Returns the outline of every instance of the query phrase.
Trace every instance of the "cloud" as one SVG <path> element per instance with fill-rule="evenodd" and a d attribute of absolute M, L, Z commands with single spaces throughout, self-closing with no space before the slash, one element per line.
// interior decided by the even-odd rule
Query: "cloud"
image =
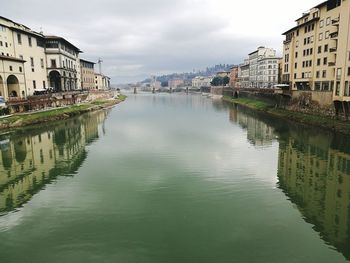
<path fill-rule="evenodd" d="M 195 69 L 202 69 L 215 63 L 240 63 L 246 56 L 250 52 L 258 46 L 263 45 L 275 48 L 281 53 L 283 39 L 281 33 L 294 25 L 294 20 L 304 11 L 319 3 L 319 0 L 300 0 L 287 2 L 271 0 L 262 1 L 256 0 L 247 1 L 215 0 L 178 0 L 174 1 L 154 0 L 104 0 L 89 2 L 79 0 L 73 1 L 63 0 L 59 2 L 50 0 L 13 0 L 1 6 L 2 15 L 28 26 L 38 31 L 42 28 L 45 33 L 63 36 L 83 50 L 82 57 L 95 61 L 100 57 L 104 59 L 103 69 L 105 73 L 111 76 L 114 83 L 140 80 L 150 75 L 174 72 L 183 72 Z"/>

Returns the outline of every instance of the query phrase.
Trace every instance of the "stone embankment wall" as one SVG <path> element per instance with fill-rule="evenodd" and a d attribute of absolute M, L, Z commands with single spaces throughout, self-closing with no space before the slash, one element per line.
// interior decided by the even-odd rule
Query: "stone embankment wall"
<path fill-rule="evenodd" d="M 292 95 L 292 99 L 287 107 L 287 109 L 294 111 L 312 114 L 329 116 L 332 117 L 336 116 L 335 108 L 333 102 L 333 95 L 332 91 L 327 92 L 321 91 L 293 91 Z"/>
<path fill-rule="evenodd" d="M 210 92 L 212 95 L 221 96 L 223 95 L 224 87 L 222 86 L 218 86 L 216 87 L 212 86 Z"/>
<path fill-rule="evenodd" d="M 105 90 L 107 91 L 101 90 L 95 90 L 97 91 L 91 90 L 93 91 L 89 91 L 89 94 L 87 98 L 88 101 L 100 100 L 109 99 L 113 98 L 115 96 L 115 92 L 110 90 Z"/>
<path fill-rule="evenodd" d="M 336 116 L 336 113 L 333 101 L 333 95 L 332 91 L 296 91 L 278 92 L 275 90 L 248 90 L 241 89 L 239 92 L 239 97 L 253 99 L 263 101 L 275 105 L 278 107 L 284 108 L 292 111 L 312 114 L 329 116 L 333 117 Z"/>

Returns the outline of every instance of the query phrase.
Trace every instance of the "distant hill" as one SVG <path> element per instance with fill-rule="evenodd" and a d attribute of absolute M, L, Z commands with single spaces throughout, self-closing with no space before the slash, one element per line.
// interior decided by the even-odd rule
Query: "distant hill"
<path fill-rule="evenodd" d="M 174 73 L 166 75 L 158 76 L 157 75 L 157 80 L 163 83 L 167 82 L 172 79 L 176 79 L 191 80 L 195 77 L 198 76 L 212 76 L 217 74 L 217 72 L 226 71 L 230 71 L 230 68 L 234 65 L 226 64 L 220 64 L 210 67 L 208 67 L 204 70 L 190 72 L 180 73 Z M 147 79 L 143 81 L 141 82 L 143 83 L 147 83 L 151 82 L 151 79 Z"/>

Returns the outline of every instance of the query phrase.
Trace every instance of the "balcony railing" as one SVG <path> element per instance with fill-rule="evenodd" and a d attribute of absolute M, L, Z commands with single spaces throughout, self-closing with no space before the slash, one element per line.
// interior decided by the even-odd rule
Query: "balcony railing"
<path fill-rule="evenodd" d="M 339 36 L 338 31 L 335 32 L 331 33 L 330 32 L 330 37 L 331 39 L 335 39 L 338 38 L 338 34 Z"/>
<path fill-rule="evenodd" d="M 328 66 L 333 67 L 337 64 L 334 62 L 330 62 L 329 61 Z"/>
<path fill-rule="evenodd" d="M 340 21 L 340 17 L 333 19 L 332 20 L 332 25 L 338 25 Z"/>
<path fill-rule="evenodd" d="M 337 51 L 337 47 L 332 47 L 334 48 L 330 48 L 329 51 L 332 52 L 332 53 Z"/>

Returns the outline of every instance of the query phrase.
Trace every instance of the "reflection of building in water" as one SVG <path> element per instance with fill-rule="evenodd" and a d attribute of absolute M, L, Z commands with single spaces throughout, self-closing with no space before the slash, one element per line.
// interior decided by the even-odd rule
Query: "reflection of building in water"
<path fill-rule="evenodd" d="M 350 259 L 350 194 L 350 153 L 347 153 L 332 149 L 330 145 L 325 145 L 320 142 L 308 142 L 290 137 L 284 141 L 281 141 L 280 146 L 278 175 L 281 188 L 302 213 L 306 221 L 313 224 L 315 230 L 319 232 L 324 240 L 338 249 L 346 258 Z M 328 141 L 325 137 L 323 141 Z"/>
<path fill-rule="evenodd" d="M 272 145 L 272 141 L 276 138 L 275 137 L 273 128 L 255 116 L 247 114 L 243 109 L 230 109 L 230 121 L 237 123 L 244 129 L 248 131 L 247 137 L 249 142 L 256 146 L 265 146 Z"/>
<path fill-rule="evenodd" d="M 66 121 L 55 127 L 48 128 L 44 131 L 28 135 L 15 135 L 8 140 L 3 140 L 0 144 L 0 211 L 9 211 L 19 207 L 26 202 L 36 193 L 46 185 L 59 176 L 69 176 L 75 173 L 85 159 L 87 154 L 84 146 L 96 140 L 99 136 L 99 127 L 105 118 L 107 113 L 103 111 L 89 115 L 85 115 L 78 118 Z"/>

